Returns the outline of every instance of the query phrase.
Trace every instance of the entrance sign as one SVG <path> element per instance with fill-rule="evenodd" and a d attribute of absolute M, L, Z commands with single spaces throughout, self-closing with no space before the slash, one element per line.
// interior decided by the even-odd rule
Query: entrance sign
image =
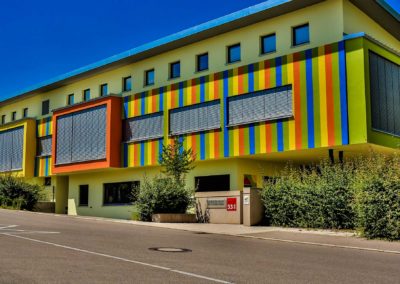
<path fill-rule="evenodd" d="M 212 209 L 225 209 L 227 207 L 226 203 L 226 199 L 224 198 L 208 198 L 207 201 L 207 208 Z"/>
<path fill-rule="evenodd" d="M 227 198 L 227 205 L 226 210 L 229 211 L 237 211 L 237 198 Z"/>

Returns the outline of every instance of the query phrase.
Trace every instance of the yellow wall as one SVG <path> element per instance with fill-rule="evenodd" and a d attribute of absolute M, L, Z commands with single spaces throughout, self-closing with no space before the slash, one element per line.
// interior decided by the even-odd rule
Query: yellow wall
<path fill-rule="evenodd" d="M 287 14 L 211 38 L 129 65 L 91 77 L 46 93 L 36 95 L 25 100 L 0 107 L 0 114 L 6 114 L 9 122 L 12 111 L 17 111 L 17 118 L 22 117 L 22 108 L 29 107 L 29 116 L 41 117 L 41 102 L 50 98 L 50 109 L 62 107 L 66 105 L 68 94 L 75 93 L 75 103 L 82 101 L 83 89 L 91 88 L 91 97 L 98 97 L 100 85 L 108 82 L 109 93 L 122 93 L 122 77 L 133 76 L 133 88 L 131 93 L 136 93 L 151 88 L 167 85 L 171 83 L 196 77 L 267 59 L 326 44 L 336 42 L 342 39 L 343 28 L 342 11 L 342 0 L 329 0 L 288 14 Z M 309 22 L 310 26 L 310 44 L 302 45 L 298 47 L 291 47 L 291 27 Z M 260 55 L 260 36 L 268 34 L 273 32 L 277 33 L 277 52 L 267 55 Z M 242 54 L 242 62 L 226 65 L 226 46 L 241 42 Z M 197 55 L 209 51 L 209 71 L 195 73 L 195 59 Z M 168 80 L 168 73 L 169 63 L 181 60 L 181 78 L 173 80 Z M 151 87 L 143 87 L 144 79 L 144 71 L 152 68 L 156 69 L 155 84 Z"/>
<path fill-rule="evenodd" d="M 395 38 L 378 24 L 369 17 L 355 6 L 347 0 L 344 0 L 343 6 L 345 11 L 343 12 L 344 18 L 344 32 L 348 34 L 363 32 L 367 34 L 388 46 L 400 52 L 400 41 Z"/>
<path fill-rule="evenodd" d="M 125 219 L 130 219 L 134 210 L 134 206 L 103 206 L 103 184 L 107 183 L 129 181 L 138 181 L 143 182 L 144 176 L 151 178 L 160 173 L 160 167 L 144 167 L 139 169 L 135 168 L 112 170 L 97 172 L 69 175 L 68 213 L 71 215 L 79 215 L 96 216 Z M 284 166 L 278 163 L 274 163 L 252 159 L 231 159 L 227 160 L 205 161 L 196 163 L 196 168 L 186 176 L 188 187 L 195 188 L 194 180 L 195 176 L 200 176 L 230 174 L 230 180 L 231 190 L 242 190 L 244 174 L 250 174 L 257 175 L 258 186 L 262 185 L 262 176 L 274 176 Z M 84 185 L 89 184 L 89 206 L 79 207 L 79 185 Z"/>

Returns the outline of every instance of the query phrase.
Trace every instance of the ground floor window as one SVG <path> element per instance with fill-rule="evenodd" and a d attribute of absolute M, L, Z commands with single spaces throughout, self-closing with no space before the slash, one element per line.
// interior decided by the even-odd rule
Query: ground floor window
<path fill-rule="evenodd" d="M 133 192 L 135 188 L 139 187 L 139 181 L 131 181 L 133 182 L 128 182 L 108 183 L 104 184 L 104 205 L 121 205 L 130 204 L 135 201 L 134 195 Z"/>
<path fill-rule="evenodd" d="M 87 185 L 80 185 L 79 188 L 79 206 L 88 206 L 89 188 L 89 186 Z"/>
<path fill-rule="evenodd" d="M 197 192 L 218 191 L 229 191 L 230 189 L 230 176 L 229 174 L 227 175 L 219 175 L 203 176 L 199 176 L 195 177 L 195 182 L 196 190 Z"/>

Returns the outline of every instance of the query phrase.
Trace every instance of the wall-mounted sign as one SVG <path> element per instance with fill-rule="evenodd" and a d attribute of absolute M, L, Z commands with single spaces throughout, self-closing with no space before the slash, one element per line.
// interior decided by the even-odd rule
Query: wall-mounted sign
<path fill-rule="evenodd" d="M 235 198 L 227 198 L 227 203 L 226 210 L 229 211 L 237 211 L 237 198 L 233 197 Z"/>
<path fill-rule="evenodd" d="M 250 203 L 250 196 L 248 195 L 244 195 L 243 198 L 243 205 L 249 205 Z"/>
<path fill-rule="evenodd" d="M 207 201 L 207 208 L 212 209 L 225 209 L 227 207 L 226 203 L 226 199 L 224 198 L 208 198 Z"/>

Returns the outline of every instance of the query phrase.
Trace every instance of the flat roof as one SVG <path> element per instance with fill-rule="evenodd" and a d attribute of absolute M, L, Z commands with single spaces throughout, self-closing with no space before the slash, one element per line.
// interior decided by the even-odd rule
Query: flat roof
<path fill-rule="evenodd" d="M 227 15 L 184 30 L 123 52 L 96 62 L 63 74 L 25 89 L 10 97 L 0 102 L 0 106 L 31 96 L 41 92 L 46 92 L 103 72 L 115 69 L 121 66 L 132 63 L 193 43 L 224 33 L 250 25 L 255 23 L 300 9 L 326 0 L 270 0 Z M 393 35 L 400 40 L 400 27 L 399 23 L 400 15 L 383 0 L 349 0 L 363 11 L 380 24 Z"/>

